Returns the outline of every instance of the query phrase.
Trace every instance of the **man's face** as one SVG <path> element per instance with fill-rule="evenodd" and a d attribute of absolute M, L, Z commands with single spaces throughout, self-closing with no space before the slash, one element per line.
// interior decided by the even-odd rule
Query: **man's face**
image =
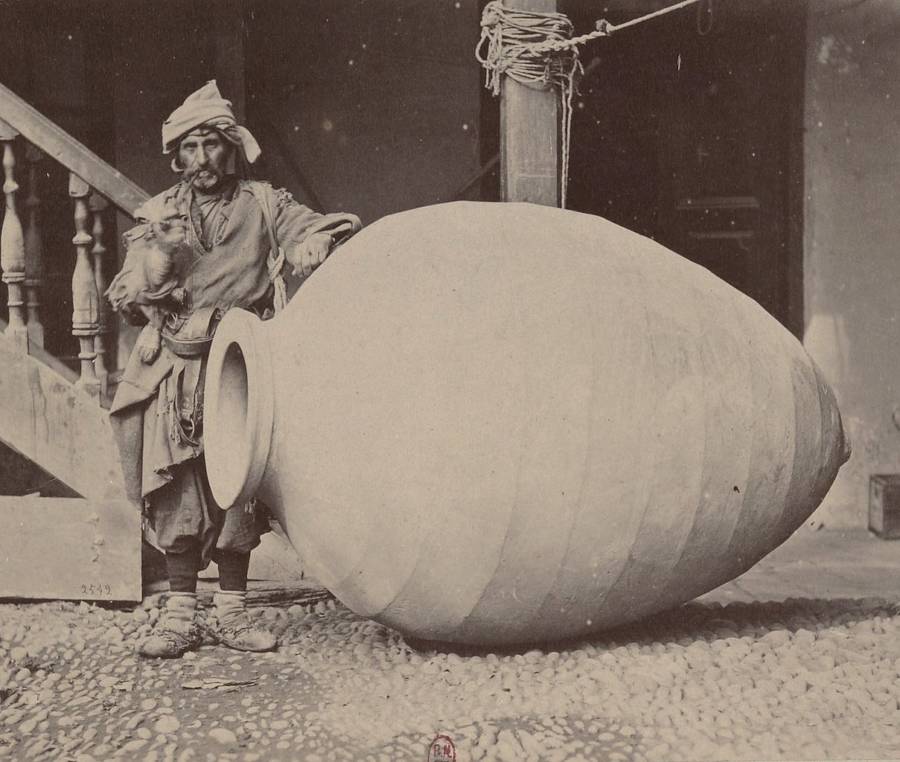
<path fill-rule="evenodd" d="M 178 152 L 179 163 L 184 169 L 184 176 L 196 190 L 207 192 L 213 191 L 220 185 L 226 174 L 226 169 L 233 146 L 215 130 L 201 128 L 188 133 L 180 142 Z"/>

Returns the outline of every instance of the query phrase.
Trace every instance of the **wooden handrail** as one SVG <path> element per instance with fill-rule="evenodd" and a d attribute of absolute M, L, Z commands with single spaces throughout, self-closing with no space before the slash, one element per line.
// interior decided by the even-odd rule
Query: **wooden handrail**
<path fill-rule="evenodd" d="M 133 217 L 136 209 L 150 198 L 149 194 L 5 86 L 0 83 L 0 119 L 8 123 L 25 138 L 55 160 L 77 175 L 94 189 L 123 211 Z"/>

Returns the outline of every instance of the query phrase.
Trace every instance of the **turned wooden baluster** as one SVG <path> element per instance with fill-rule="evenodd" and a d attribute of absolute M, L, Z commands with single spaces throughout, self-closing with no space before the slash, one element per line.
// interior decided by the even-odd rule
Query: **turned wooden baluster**
<path fill-rule="evenodd" d="M 74 200 L 74 220 L 76 233 L 72 240 L 76 250 L 76 260 L 72 278 L 73 310 L 73 336 L 77 337 L 80 345 L 79 357 L 81 368 L 78 384 L 92 395 L 99 396 L 100 384 L 94 365 L 96 357 L 95 342 L 99 332 L 100 320 L 99 297 L 91 260 L 91 246 L 93 239 L 89 232 L 91 215 L 87 199 L 91 192 L 89 185 L 74 173 L 70 173 L 69 194 Z"/>
<path fill-rule="evenodd" d="M 41 290 L 44 275 L 43 258 L 43 244 L 40 223 L 40 198 L 38 192 L 39 164 L 45 157 L 42 151 L 29 143 L 26 149 L 26 158 L 29 163 L 29 191 L 24 203 L 28 213 L 24 239 L 25 253 L 25 280 L 27 316 L 27 330 L 29 342 L 40 347 L 44 347 L 44 328 L 40 316 Z"/>
<path fill-rule="evenodd" d="M 96 354 L 94 365 L 104 394 L 107 388 L 108 368 L 106 353 L 107 338 L 112 322 L 110 318 L 110 307 L 104 295 L 107 286 L 104 271 L 105 258 L 108 250 L 104 243 L 105 235 L 105 210 L 109 207 L 106 199 L 94 191 L 90 197 L 88 204 L 93 216 L 93 246 L 91 253 L 93 260 L 93 271 L 97 294 L 99 299 L 99 328 L 95 340 L 94 346 Z"/>
<path fill-rule="evenodd" d="M 9 318 L 6 333 L 22 351 L 28 352 L 28 340 L 23 289 L 25 278 L 25 249 L 23 228 L 17 211 L 16 198 L 19 187 L 15 180 L 16 160 L 13 143 L 18 134 L 13 128 L 0 120 L 0 140 L 3 144 L 3 157 L 2 161 L 4 174 L 3 192 L 5 196 L 6 209 L 0 233 L 0 269 L 2 269 L 2 280 L 8 285 L 8 298 Z"/>

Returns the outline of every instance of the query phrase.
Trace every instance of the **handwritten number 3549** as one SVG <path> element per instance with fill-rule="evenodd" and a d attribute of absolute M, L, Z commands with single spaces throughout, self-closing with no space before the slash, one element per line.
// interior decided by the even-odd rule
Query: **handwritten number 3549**
<path fill-rule="evenodd" d="M 81 591 L 83 595 L 102 595 L 109 596 L 111 593 L 111 586 L 108 584 L 81 584 Z"/>

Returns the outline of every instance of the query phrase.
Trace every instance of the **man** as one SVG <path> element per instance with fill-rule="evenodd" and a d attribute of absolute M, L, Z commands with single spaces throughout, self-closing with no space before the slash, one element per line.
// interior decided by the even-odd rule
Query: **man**
<path fill-rule="evenodd" d="M 163 153 L 173 153 L 172 169 L 181 175 L 179 183 L 145 203 L 134 215 L 140 223 L 125 235 L 128 252 L 123 268 L 109 288 L 110 301 L 129 318 L 142 322 L 150 299 L 164 317 L 143 330 L 161 332 L 162 345 L 139 341 L 127 364 L 110 412 L 120 449 L 128 494 L 140 502 L 160 548 L 165 552 L 170 591 L 158 626 L 138 650 L 145 657 L 174 658 L 200 646 L 203 634 L 196 620 L 198 571 L 214 559 L 221 579 L 207 630 L 219 643 L 239 650 L 266 651 L 276 647 L 275 636 L 255 625 L 244 608 L 250 553 L 268 527 L 266 515 L 254 503 L 220 509 L 212 499 L 205 471 L 202 437 L 202 393 L 205 358 L 217 318 L 230 307 L 249 309 L 266 318 L 286 301 L 281 269 L 287 261 L 298 275 L 306 278 L 338 244 L 361 227 L 357 216 L 345 214 L 321 215 L 295 202 L 287 191 L 237 177 L 241 163 L 253 163 L 261 152 L 249 130 L 237 124 L 229 101 L 222 99 L 214 80 L 190 96 L 162 125 Z M 135 279 L 149 278 L 145 255 L 163 239 L 173 258 L 164 269 L 171 287 L 156 292 L 157 282 L 134 289 Z"/>

